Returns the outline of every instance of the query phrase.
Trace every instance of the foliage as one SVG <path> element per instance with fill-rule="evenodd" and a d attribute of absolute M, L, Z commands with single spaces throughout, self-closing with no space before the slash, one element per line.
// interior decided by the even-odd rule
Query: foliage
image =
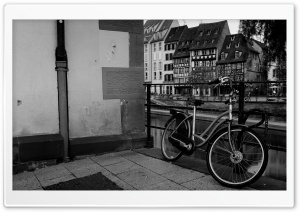
<path fill-rule="evenodd" d="M 261 37 L 263 42 L 264 58 L 264 62 L 263 60 L 264 65 L 271 62 L 271 61 L 275 62 L 276 61 L 279 66 L 279 70 L 285 70 L 286 62 L 286 20 L 242 20 L 240 24 L 242 34 L 249 40 L 255 37 Z"/>

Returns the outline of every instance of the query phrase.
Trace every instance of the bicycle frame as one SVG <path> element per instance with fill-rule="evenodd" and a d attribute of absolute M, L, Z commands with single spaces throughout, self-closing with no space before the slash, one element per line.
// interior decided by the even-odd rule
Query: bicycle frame
<path fill-rule="evenodd" d="M 180 123 L 175 129 L 174 131 L 176 131 L 180 126 L 185 121 L 193 117 L 192 123 L 193 121 L 192 130 L 192 140 L 196 141 L 195 140 L 195 137 L 201 140 L 201 143 L 196 145 L 195 144 L 196 148 L 198 148 L 204 145 L 211 137 L 215 132 L 217 128 L 226 122 L 230 123 L 228 124 L 229 128 L 231 125 L 231 121 L 228 119 L 227 119 L 220 121 L 217 125 L 214 124 L 217 122 L 223 117 L 231 113 L 228 111 L 224 112 L 214 119 L 214 120 L 206 129 L 206 130 L 199 135 L 198 136 L 195 132 L 196 111 L 196 107 L 194 106 L 193 114 L 192 114 L 188 116 L 183 120 Z M 210 129 L 211 131 L 207 137 L 205 139 L 204 136 L 205 136 L 208 131 L 209 133 Z M 214 125 L 216 126 L 214 127 L 213 127 Z"/>

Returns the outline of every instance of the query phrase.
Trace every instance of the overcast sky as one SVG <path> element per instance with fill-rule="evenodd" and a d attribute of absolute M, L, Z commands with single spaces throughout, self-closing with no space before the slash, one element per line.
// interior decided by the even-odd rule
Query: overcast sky
<path fill-rule="evenodd" d="M 186 19 L 182 20 L 178 20 L 180 25 L 188 25 L 189 28 L 192 27 L 198 26 L 200 22 L 201 23 L 209 23 L 222 21 L 225 19 L 221 19 L 207 20 L 209 19 L 197 20 Z M 236 34 L 238 33 L 239 25 L 239 21 L 241 20 L 228 20 L 227 19 L 230 30 L 230 33 L 232 34 Z"/>

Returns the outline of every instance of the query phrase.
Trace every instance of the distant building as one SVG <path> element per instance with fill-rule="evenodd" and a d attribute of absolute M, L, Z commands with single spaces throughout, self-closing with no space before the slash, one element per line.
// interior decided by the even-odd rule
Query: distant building
<path fill-rule="evenodd" d="M 183 32 L 177 47 L 173 56 L 174 72 L 174 83 L 187 83 L 189 79 L 189 75 L 191 70 L 190 64 L 191 64 L 190 52 L 190 48 L 191 46 L 197 31 L 197 27 L 192 27 L 194 28 L 185 28 Z M 175 94 L 190 94 L 191 90 L 191 87 L 187 85 L 175 85 Z"/>
<path fill-rule="evenodd" d="M 144 25 L 144 64 L 145 82 L 147 83 L 151 83 L 152 81 L 152 51 L 150 42 L 155 32 L 159 31 L 160 28 L 163 22 L 163 20 L 148 20 Z"/>
<path fill-rule="evenodd" d="M 251 42 L 247 41 L 245 37 L 241 34 L 235 34 L 233 35 L 227 35 L 223 44 L 223 46 L 219 55 L 219 60 L 217 63 L 218 76 L 229 76 L 235 81 L 261 81 L 263 74 L 260 68 L 261 61 L 259 55 L 261 53 L 252 47 Z M 219 88 L 220 94 L 224 94 L 228 93 L 226 86 Z M 252 89 L 258 90 L 255 88 L 258 87 L 259 91 L 262 89 L 262 85 L 255 84 Z M 256 48 L 260 48 L 257 45 Z"/>
<path fill-rule="evenodd" d="M 164 42 L 171 28 L 179 26 L 178 20 L 170 20 L 154 21 L 150 20 L 145 23 L 144 27 L 145 37 L 144 41 L 145 55 L 145 82 L 149 82 L 155 84 L 163 84 L 164 78 L 163 74 L 165 61 L 164 55 L 164 46 L 165 46 Z M 159 87 L 152 87 L 152 92 L 160 94 L 164 93 L 163 88 L 165 87 L 161 86 Z M 147 53 L 146 51 L 147 48 Z"/>
<path fill-rule="evenodd" d="M 180 27 L 176 27 L 172 28 L 166 38 L 165 43 L 164 51 L 165 53 L 164 58 L 165 56 L 164 69 L 163 73 L 164 83 L 166 84 L 170 84 L 174 83 L 174 75 L 173 70 L 174 72 L 173 56 L 176 48 L 183 32 L 187 27 L 188 26 L 178 26 Z M 174 86 L 172 85 L 165 85 L 164 88 L 165 94 L 174 94 Z"/>
<path fill-rule="evenodd" d="M 190 82 L 206 82 L 214 79 L 217 77 L 216 68 L 216 63 L 218 60 L 218 56 L 222 48 L 224 41 L 225 37 L 230 34 L 229 26 L 227 21 L 223 21 L 219 22 L 200 24 L 197 29 L 192 45 L 190 49 L 191 57 L 191 65 Z M 210 96 L 213 94 L 213 86 L 204 85 L 202 86 L 197 86 L 193 91 L 193 95 Z"/>

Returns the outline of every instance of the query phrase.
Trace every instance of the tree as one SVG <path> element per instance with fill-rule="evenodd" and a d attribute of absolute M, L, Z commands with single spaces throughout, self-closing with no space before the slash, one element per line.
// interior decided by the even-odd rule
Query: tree
<path fill-rule="evenodd" d="M 263 64 L 267 64 L 273 61 L 277 63 L 280 70 L 285 70 L 286 64 L 286 20 L 241 20 L 240 25 L 241 31 L 244 36 L 249 40 L 253 39 L 255 37 L 261 37 L 263 42 L 264 59 Z"/>

